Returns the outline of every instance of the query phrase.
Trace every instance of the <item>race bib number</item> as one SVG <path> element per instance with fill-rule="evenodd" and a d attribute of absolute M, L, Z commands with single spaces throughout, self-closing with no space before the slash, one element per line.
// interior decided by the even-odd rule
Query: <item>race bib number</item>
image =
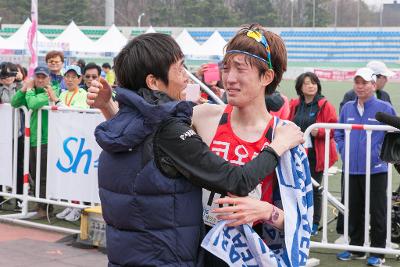
<path fill-rule="evenodd" d="M 205 224 L 212 227 L 213 226 L 219 221 L 214 213 L 211 212 L 213 209 L 218 208 L 219 205 L 214 203 L 214 201 L 222 197 L 221 196 L 220 194 L 203 189 L 202 192 L 203 214 L 203 219 Z M 262 190 L 261 185 L 260 183 L 254 190 L 250 192 L 248 196 L 252 198 L 260 200 L 261 198 L 261 194 Z"/>

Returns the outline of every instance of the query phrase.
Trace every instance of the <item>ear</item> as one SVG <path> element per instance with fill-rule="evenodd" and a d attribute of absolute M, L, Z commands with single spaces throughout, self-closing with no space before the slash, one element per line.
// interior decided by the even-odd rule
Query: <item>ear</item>
<path fill-rule="evenodd" d="M 262 75 L 260 80 L 261 80 L 263 87 L 265 87 L 271 83 L 274 79 L 275 74 L 273 70 L 272 69 L 268 69 L 264 74 L 265 75 Z"/>
<path fill-rule="evenodd" d="M 148 74 L 150 75 L 147 75 L 145 80 L 146 82 L 147 87 L 152 90 L 158 91 L 159 90 L 158 83 L 158 79 L 152 74 Z"/>

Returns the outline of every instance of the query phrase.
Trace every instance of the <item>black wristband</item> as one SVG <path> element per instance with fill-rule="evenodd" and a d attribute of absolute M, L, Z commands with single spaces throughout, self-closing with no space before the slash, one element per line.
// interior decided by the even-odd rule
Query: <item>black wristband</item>
<path fill-rule="evenodd" d="M 276 159 L 278 163 L 280 158 L 280 157 L 276 152 L 274 149 L 269 146 L 266 146 L 263 150 L 270 152 Z"/>

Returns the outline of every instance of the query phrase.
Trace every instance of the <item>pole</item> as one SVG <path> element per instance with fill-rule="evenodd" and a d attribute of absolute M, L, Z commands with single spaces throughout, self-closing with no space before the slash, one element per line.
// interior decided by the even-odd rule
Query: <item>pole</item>
<path fill-rule="evenodd" d="M 141 13 L 138 18 L 138 26 L 139 30 L 141 26 L 141 20 L 142 16 L 145 16 L 145 13 Z"/>
<path fill-rule="evenodd" d="M 311 27 L 315 28 L 315 13 L 316 9 L 315 11 L 316 6 L 315 8 L 316 3 L 315 0 L 313 0 L 313 26 Z"/>
<path fill-rule="evenodd" d="M 360 0 L 358 0 L 357 9 L 357 28 L 359 28 L 360 24 Z"/>
<path fill-rule="evenodd" d="M 337 26 L 337 21 L 338 7 L 338 0 L 335 0 L 335 7 L 334 20 L 335 30 Z"/>
<path fill-rule="evenodd" d="M 291 23 L 290 24 L 293 29 L 293 25 L 294 21 L 293 19 L 294 13 L 294 0 L 292 0 L 291 3 Z"/>
<path fill-rule="evenodd" d="M 110 26 L 114 24 L 115 20 L 114 18 L 115 2 L 114 0 L 106 0 L 105 3 L 105 26 Z"/>

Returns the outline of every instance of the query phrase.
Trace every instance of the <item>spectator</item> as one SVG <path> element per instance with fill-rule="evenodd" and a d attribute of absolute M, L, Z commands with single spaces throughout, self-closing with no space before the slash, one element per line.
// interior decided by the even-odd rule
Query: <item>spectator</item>
<path fill-rule="evenodd" d="M 367 65 L 368 68 L 372 69 L 372 70 L 376 76 L 375 91 L 375 95 L 378 99 L 382 100 L 391 104 L 390 96 L 384 89 L 389 77 L 393 76 L 394 72 L 387 68 L 385 64 L 381 61 L 370 61 Z M 340 102 L 340 107 L 339 112 L 343 106 L 346 102 L 356 100 L 356 94 L 354 88 L 345 94 L 343 99 L 341 103 Z M 344 222 L 343 214 L 339 212 L 337 222 L 337 232 L 342 235 L 343 235 L 343 226 Z M 341 191 L 341 201 L 343 204 L 344 198 L 343 173 L 342 171 L 341 184 L 342 184 Z M 343 239 L 342 236 L 334 243 L 341 243 Z"/>
<path fill-rule="evenodd" d="M 17 72 L 16 81 L 21 83 L 25 81 L 27 77 L 27 72 L 26 68 L 22 67 L 20 64 L 16 64 L 17 68 Z"/>
<path fill-rule="evenodd" d="M 67 91 L 62 92 L 58 98 L 52 91 L 49 94 L 49 99 L 57 105 L 69 107 L 82 108 L 84 109 L 89 107 L 86 102 L 87 98 L 87 92 L 83 89 L 78 87 L 81 81 L 81 74 L 79 66 L 75 65 L 71 65 L 66 67 L 64 77 L 65 83 L 67 87 Z M 68 207 L 62 211 L 55 216 L 59 219 L 64 219 L 68 221 L 74 222 L 80 219 L 81 209 Z M 71 201 L 74 203 L 79 204 L 79 201 Z"/>
<path fill-rule="evenodd" d="M 102 69 L 105 73 L 105 78 L 108 83 L 112 86 L 114 85 L 115 81 L 115 74 L 111 67 L 109 63 L 105 63 L 102 65 Z"/>
<path fill-rule="evenodd" d="M 388 93 L 384 90 L 384 86 L 385 86 L 387 82 L 389 77 L 393 76 L 395 73 L 386 67 L 385 63 L 381 61 L 370 61 L 367 65 L 368 68 L 372 69 L 372 70 L 376 76 L 376 89 L 375 93 L 377 98 L 384 101 L 391 103 L 390 97 Z M 356 94 L 354 89 L 347 91 L 341 103 L 340 104 L 340 111 L 346 102 L 355 100 L 356 98 Z"/>
<path fill-rule="evenodd" d="M 322 88 L 319 78 L 314 73 L 306 72 L 297 77 L 295 84 L 296 92 L 299 98 L 290 100 L 290 112 L 289 119 L 299 126 L 303 132 L 311 125 L 315 123 L 337 123 L 337 117 L 335 109 L 331 103 L 321 94 Z M 314 180 L 321 184 L 325 162 L 325 129 L 313 129 L 309 137 L 308 157 L 310 166 L 311 175 Z M 321 217 L 322 206 L 322 192 L 320 188 L 313 186 L 314 196 L 314 217 L 313 222 L 312 235 L 318 234 L 318 229 Z M 336 150 L 336 145 L 333 138 L 333 131 L 331 131 L 329 146 L 330 149 L 328 166 L 330 167 L 336 162 L 338 158 Z"/>
<path fill-rule="evenodd" d="M 86 102 L 87 98 L 87 92 L 83 89 L 78 87 L 82 79 L 80 69 L 77 65 L 71 65 L 66 67 L 64 77 L 64 81 L 67 87 L 67 91 L 62 92 L 58 98 L 55 94 L 49 94 L 49 99 L 57 105 L 61 104 L 62 106 L 80 108 L 89 108 Z"/>
<path fill-rule="evenodd" d="M 94 80 L 98 81 L 100 79 L 101 75 L 101 67 L 96 64 L 91 62 L 86 65 L 83 71 L 83 75 L 84 85 L 83 89 L 87 90 L 91 85 L 91 82 Z"/>
<path fill-rule="evenodd" d="M 66 90 L 66 86 L 63 77 L 62 70 L 64 63 L 64 56 L 63 52 L 57 51 L 51 51 L 46 54 L 45 60 L 50 71 L 50 80 L 53 87 L 57 87 L 60 88 L 59 92 L 62 92 Z"/>
<path fill-rule="evenodd" d="M 0 104 L 5 103 L 11 103 L 12 97 L 16 94 L 17 90 L 21 90 L 22 84 L 15 79 L 18 75 L 18 69 L 16 65 L 10 62 L 2 62 L 0 65 Z M 17 194 L 23 194 L 23 169 L 24 137 L 23 131 L 24 127 L 23 113 L 21 110 L 20 115 L 20 129 L 18 135 L 17 168 L 17 186 L 16 190 Z M 21 200 L 17 200 L 15 204 L 15 209 L 18 210 L 22 207 Z M 0 202 L 3 202 L 3 197 L 0 196 Z M 0 191 L 3 189 L 0 185 Z"/>
<path fill-rule="evenodd" d="M 350 134 L 350 143 L 349 188 L 349 227 L 350 245 L 363 246 L 364 242 L 364 219 L 365 213 L 364 208 L 365 204 L 366 176 L 366 131 L 354 130 Z M 387 208 L 386 210 L 387 198 L 386 192 L 387 186 L 387 174 L 388 168 L 387 163 L 382 161 L 379 156 L 385 133 L 381 131 L 373 131 L 371 138 L 371 160 L 370 179 L 371 183 L 370 200 L 370 225 L 371 247 L 386 248 L 386 231 L 391 229 L 386 229 Z M 354 77 L 354 90 L 357 96 L 356 100 L 347 102 L 343 107 L 340 113 L 339 123 L 378 125 L 382 124 L 375 120 L 375 114 L 379 111 L 395 115 L 393 107 L 387 102 L 377 99 L 374 94 L 376 86 L 376 76 L 371 68 L 362 68 L 358 69 Z M 345 162 L 345 149 L 344 130 L 335 130 L 335 137 L 341 156 L 343 162 Z M 344 251 L 336 255 L 339 260 L 361 259 L 366 257 L 365 253 Z M 373 266 L 381 266 L 385 260 L 382 254 L 371 253 L 366 264 Z"/>
<path fill-rule="evenodd" d="M 0 65 L 0 103 L 10 103 L 12 97 L 16 92 L 20 86 L 21 85 L 17 83 L 16 78 L 18 71 L 16 65 L 10 62 L 2 62 Z"/>
<path fill-rule="evenodd" d="M 25 106 L 32 111 L 30 123 L 31 136 L 30 137 L 30 144 L 31 148 L 30 153 L 30 173 L 36 183 L 40 182 L 40 198 L 46 198 L 47 157 L 48 127 L 48 111 L 42 111 L 42 128 L 37 130 L 38 122 L 38 110 L 44 106 L 49 105 L 49 99 L 48 94 L 54 93 L 57 97 L 59 94 L 59 86 L 51 86 L 50 81 L 50 72 L 48 68 L 44 66 L 37 66 L 34 71 L 34 79 L 26 82 L 20 91 L 19 89 L 12 99 L 11 104 L 15 107 Z M 37 142 L 38 131 L 41 131 L 41 152 L 40 177 L 36 177 L 36 157 L 38 145 Z M 33 218 L 40 219 L 45 218 L 47 214 L 46 209 L 46 204 L 38 203 L 36 209 L 37 213 Z M 53 208 L 50 204 L 49 211 L 52 214 Z"/>

